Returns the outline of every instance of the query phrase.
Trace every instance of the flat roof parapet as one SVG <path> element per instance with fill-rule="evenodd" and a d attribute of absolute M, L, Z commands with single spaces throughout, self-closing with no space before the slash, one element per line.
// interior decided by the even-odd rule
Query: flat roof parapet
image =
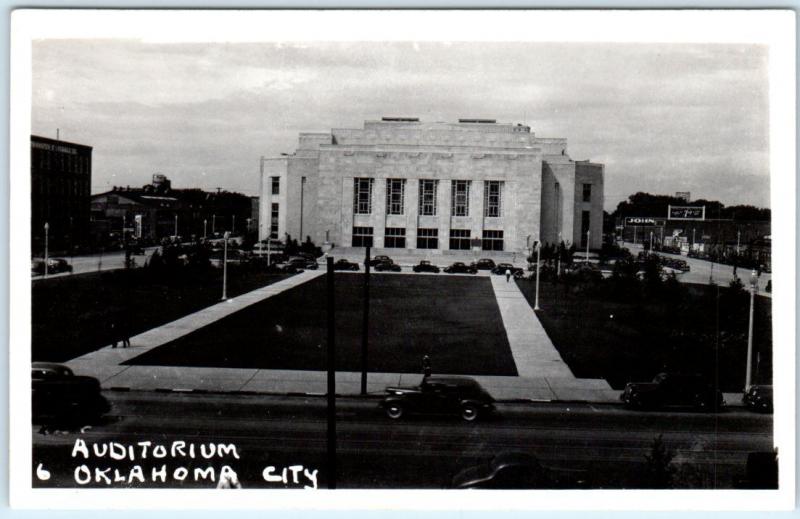
<path fill-rule="evenodd" d="M 468 118 L 459 118 L 458 121 L 460 123 L 469 123 L 492 124 L 496 124 L 498 120 L 494 119 L 490 119 Z"/>
<path fill-rule="evenodd" d="M 382 117 L 381 120 L 387 122 L 419 122 L 419 118 L 417 117 Z"/>

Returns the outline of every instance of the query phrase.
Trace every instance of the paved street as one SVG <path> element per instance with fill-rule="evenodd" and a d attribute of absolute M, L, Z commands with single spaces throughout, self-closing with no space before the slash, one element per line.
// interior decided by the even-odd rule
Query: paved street
<path fill-rule="evenodd" d="M 688 283 L 703 284 L 708 284 L 711 279 L 716 283 L 723 286 L 727 286 L 734 278 L 733 271 L 733 266 L 710 262 L 706 260 L 679 255 L 669 254 L 659 252 L 658 254 L 665 256 L 685 260 L 692 270 L 688 272 L 678 274 L 678 280 Z M 765 291 L 766 285 L 771 279 L 771 274 L 767 273 L 763 273 L 758 280 L 758 291 L 761 296 L 771 297 L 771 294 Z M 749 269 L 739 268 L 737 272 L 738 277 L 746 287 L 749 286 L 751 271 Z M 623 246 L 628 248 L 635 255 L 643 250 L 641 244 L 624 243 Z"/>
<path fill-rule="evenodd" d="M 595 487 L 614 488 L 641 486 L 640 469 L 655 437 L 662 433 L 668 448 L 674 451 L 679 474 L 694 478 L 691 483 L 713 488 L 730 488 L 734 479 L 743 473 L 747 452 L 772 449 L 772 417 L 731 410 L 717 415 L 674 412 L 633 413 L 616 406 L 579 404 L 500 404 L 495 417 L 471 425 L 452 418 L 409 417 L 397 422 L 389 420 L 377 407 L 377 400 L 341 398 L 337 400 L 339 487 L 366 488 L 444 488 L 456 472 L 504 451 L 523 451 L 537 456 L 545 465 L 567 469 L 586 469 L 595 479 Z M 170 477 L 175 466 L 212 467 L 218 472 L 225 463 L 237 472 L 244 488 L 281 488 L 284 484 L 264 481 L 263 468 L 274 465 L 279 473 L 284 466 L 299 465 L 318 470 L 318 485 L 325 486 L 326 407 L 325 398 L 178 394 L 135 392 L 106 392 L 114 407 L 105 421 L 84 430 L 33 432 L 34 485 L 75 486 L 74 471 L 81 464 L 102 469 L 111 465 L 127 476 L 130 466 L 140 464 L 149 479 L 151 468 L 168 464 Z M 106 457 L 70 457 L 76 440 L 80 438 L 92 449 L 92 443 L 113 441 L 131 447 L 142 441 L 168 445 L 175 441 L 198 444 L 211 442 L 235 445 L 240 458 L 174 459 L 112 462 Z M 184 484 L 170 479 L 166 484 L 147 482 L 144 486 L 214 487 L 213 481 L 188 479 Z M 52 475 L 46 483 L 35 479 L 38 463 Z M 302 488 L 303 482 L 294 484 L 290 480 L 286 486 Z"/>
<path fill-rule="evenodd" d="M 55 274 L 51 274 L 47 277 L 56 277 L 100 271 L 120 269 L 125 267 L 125 255 L 124 251 L 115 251 L 99 254 L 77 256 L 50 256 L 66 259 L 73 267 L 72 273 L 67 272 Z M 144 250 L 147 254 L 131 256 L 135 261 L 137 266 L 142 266 L 146 261 L 158 247 L 151 247 Z M 43 275 L 32 275 L 33 279 L 42 279 Z"/>

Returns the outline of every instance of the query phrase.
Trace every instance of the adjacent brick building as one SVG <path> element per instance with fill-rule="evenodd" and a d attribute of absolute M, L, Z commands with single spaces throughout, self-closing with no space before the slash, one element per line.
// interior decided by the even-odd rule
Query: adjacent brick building
<path fill-rule="evenodd" d="M 293 237 L 343 247 L 371 247 L 391 249 L 420 249 L 432 251 L 469 250 L 527 252 L 536 240 L 554 243 L 560 240 L 585 247 L 588 234 L 590 248 L 600 248 L 602 235 L 603 165 L 569 159 L 566 138 L 537 138 L 527 125 L 497 123 L 493 120 L 461 119 L 456 123 L 424 123 L 415 118 L 384 118 L 379 121 L 365 121 L 363 129 L 335 129 L 325 133 L 300 133 L 298 149 L 292 154 L 263 160 L 260 189 L 260 239 Z"/>
<path fill-rule="evenodd" d="M 44 224 L 48 223 L 48 244 L 51 250 L 64 250 L 84 244 L 88 240 L 89 232 L 91 174 L 92 168 L 92 147 L 85 145 L 32 135 L 31 140 L 31 217 L 32 249 L 40 253 L 44 247 Z"/>

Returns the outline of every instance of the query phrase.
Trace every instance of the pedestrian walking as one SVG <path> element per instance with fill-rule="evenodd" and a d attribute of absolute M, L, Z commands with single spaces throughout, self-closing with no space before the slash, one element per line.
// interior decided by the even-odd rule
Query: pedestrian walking
<path fill-rule="evenodd" d="M 130 347 L 130 327 L 126 315 L 124 315 L 120 321 L 120 329 L 119 331 L 123 349 Z"/>
<path fill-rule="evenodd" d="M 431 363 L 430 359 L 428 355 L 424 355 L 423 360 L 423 368 L 424 378 L 431 376 Z"/>
<path fill-rule="evenodd" d="M 511 275 L 511 273 L 510 269 L 506 269 L 505 274 L 507 282 L 508 283 L 510 279 Z"/>
<path fill-rule="evenodd" d="M 111 345 L 112 348 L 116 348 L 119 342 L 118 331 L 118 327 L 115 320 L 110 321 L 108 326 L 110 335 L 112 340 Z"/>

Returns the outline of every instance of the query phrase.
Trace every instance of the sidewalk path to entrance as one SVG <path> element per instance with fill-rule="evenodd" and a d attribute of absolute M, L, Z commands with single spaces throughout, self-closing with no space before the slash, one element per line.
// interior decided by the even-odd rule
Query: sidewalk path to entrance
<path fill-rule="evenodd" d="M 98 377 L 104 389 L 133 390 L 200 391 L 239 393 L 325 394 L 328 374 L 322 371 L 209 368 L 162 366 L 129 366 L 122 363 L 212 323 L 248 306 L 295 287 L 324 274 L 324 269 L 315 271 L 306 271 L 271 285 L 217 304 L 131 338 L 132 347 L 127 349 L 106 347 L 74 359 L 67 363 L 76 373 Z M 613 390 L 604 379 L 577 379 L 562 359 L 514 281 L 506 282 L 505 276 L 490 276 L 519 376 L 474 376 L 497 400 L 572 401 L 607 403 L 618 402 L 619 391 Z M 370 394 L 381 394 L 387 385 L 408 385 L 419 384 L 421 373 L 369 373 L 367 389 Z M 336 393 L 342 395 L 357 395 L 360 391 L 360 372 L 336 372 Z"/>

